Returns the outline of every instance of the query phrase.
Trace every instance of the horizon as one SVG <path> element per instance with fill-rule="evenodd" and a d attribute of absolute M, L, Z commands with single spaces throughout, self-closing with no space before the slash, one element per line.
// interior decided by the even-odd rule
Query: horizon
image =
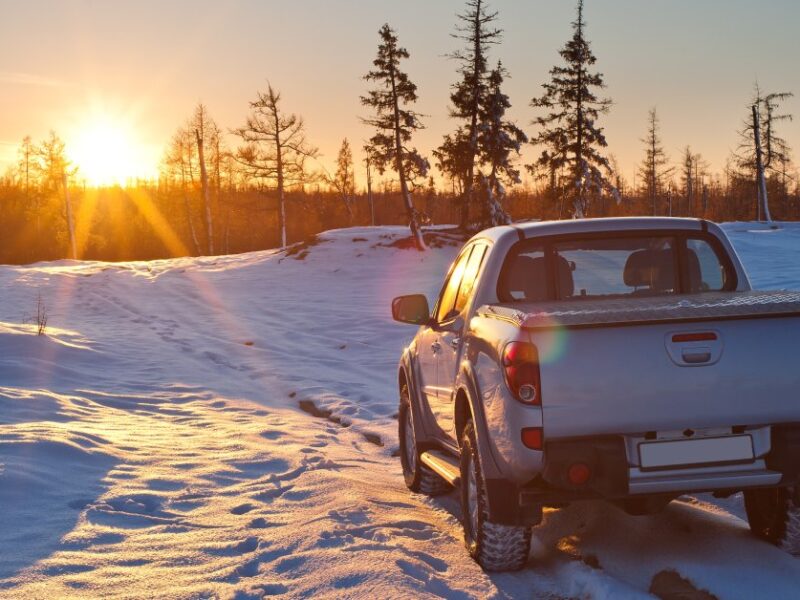
<path fill-rule="evenodd" d="M 352 0 L 332 6 L 319 2 L 297 6 L 243 2 L 221 8 L 209 2 L 111 6 L 76 0 L 51 6 L 42 1 L 8 7 L 6 23 L 15 27 L 0 37 L 0 48 L 15 58 L 0 65 L 0 173 L 14 165 L 22 138 L 29 134 L 36 144 L 52 129 L 66 142 L 67 154 L 86 176 L 89 157 L 98 144 L 110 149 L 118 171 L 116 184 L 137 178 L 155 178 L 168 141 L 200 101 L 225 132 L 244 123 L 249 101 L 270 82 L 283 94 L 285 110 L 304 117 L 309 141 L 321 149 L 321 165 L 331 172 L 341 140 L 348 137 L 354 149 L 357 183 L 364 185 L 361 144 L 370 130 L 358 120 L 368 112 L 358 101 L 368 86 L 361 78 L 370 67 L 378 42 L 377 29 L 386 21 L 397 30 L 401 44 L 412 54 L 405 68 L 417 86 L 426 129 L 415 135 L 414 142 L 433 164 L 431 152 L 457 124 L 447 116 L 450 87 L 456 80 L 455 63 L 445 56 L 460 46 L 450 35 L 464 3 L 459 0 L 425 7 L 425 20 L 414 21 L 424 3 L 416 1 L 400 5 L 382 1 L 362 7 Z M 607 154 L 614 156 L 628 185 L 634 185 L 634 173 L 642 159 L 648 109 L 658 108 L 664 148 L 673 165 L 687 144 L 710 164 L 710 173 L 720 173 L 736 144 L 756 80 L 765 92 L 800 91 L 800 75 L 791 66 L 794 38 L 791 25 L 799 21 L 800 7 L 785 0 L 773 0 L 755 11 L 743 1 L 725 3 L 725 18 L 717 16 L 718 2 L 657 2 L 645 8 L 631 0 L 605 0 L 586 3 L 587 35 L 606 83 L 605 95 L 615 101 L 609 114 L 600 117 L 609 143 Z M 505 30 L 502 44 L 491 49 L 490 64 L 500 59 L 512 75 L 505 87 L 513 105 L 508 115 L 530 136 L 537 129 L 530 123 L 537 113 L 528 103 L 539 94 L 551 67 L 560 62 L 558 51 L 570 37 L 575 4 L 543 0 L 524 6 L 510 0 L 495 0 L 489 6 L 499 12 L 498 26 Z M 800 138 L 800 121 L 782 123 L 780 133 L 791 144 Z M 540 151 L 528 144 L 518 164 L 530 163 Z M 344 28 L 330 29 L 343 13 L 353 15 Z M 792 98 L 781 107 L 789 114 L 795 110 L 799 98 Z M 264 30 L 275 16 L 283 27 Z M 19 52 L 27 47 L 48 48 L 48 52 Z M 317 82 L 322 92 L 309 92 L 308 81 Z M 228 133 L 228 145 L 235 149 L 237 139 Z"/>

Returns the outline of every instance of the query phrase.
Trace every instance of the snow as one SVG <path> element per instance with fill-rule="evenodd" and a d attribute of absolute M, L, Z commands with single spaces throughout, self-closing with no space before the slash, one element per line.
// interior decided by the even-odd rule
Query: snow
<path fill-rule="evenodd" d="M 646 597 L 655 576 L 669 570 L 721 598 L 795 597 L 800 578 L 799 561 L 749 536 L 739 498 L 683 497 L 658 516 L 632 517 L 601 503 L 579 503 L 560 511 L 548 511 L 536 533 L 529 567 L 517 574 L 485 575 L 467 556 L 462 544 L 456 493 L 435 500 L 409 493 L 403 483 L 396 451 L 396 362 L 415 330 L 390 321 L 389 300 L 402 293 L 425 292 L 432 299 L 458 247 L 446 246 L 421 253 L 392 245 L 408 235 L 403 227 L 343 229 L 322 234 L 317 245 L 234 256 L 114 264 L 64 261 L 0 269 L 3 302 L 0 306 L 0 597 L 257 598 L 272 595 L 291 597 L 607 598 Z M 775 232 L 752 222 L 725 225 L 757 288 L 800 289 L 800 225 L 784 224 Z M 48 336 L 37 336 L 31 319 L 40 293 L 49 311 Z"/>

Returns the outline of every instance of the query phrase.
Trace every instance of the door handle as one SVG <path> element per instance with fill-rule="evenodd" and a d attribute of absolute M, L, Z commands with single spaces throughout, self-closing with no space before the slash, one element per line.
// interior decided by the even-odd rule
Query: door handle
<path fill-rule="evenodd" d="M 431 348 L 434 353 L 438 353 L 441 349 L 441 346 L 438 341 L 431 343 Z"/>
<path fill-rule="evenodd" d="M 703 348 L 699 348 L 692 351 L 685 348 L 682 352 L 682 359 L 688 364 L 701 364 L 709 362 L 711 359 L 711 354 L 710 350 Z"/>
<path fill-rule="evenodd" d="M 450 341 L 450 345 L 454 351 L 457 351 L 461 342 L 460 338 L 454 338 Z"/>

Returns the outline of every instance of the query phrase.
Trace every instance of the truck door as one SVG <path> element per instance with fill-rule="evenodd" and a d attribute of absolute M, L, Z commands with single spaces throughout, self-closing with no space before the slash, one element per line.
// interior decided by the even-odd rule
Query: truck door
<path fill-rule="evenodd" d="M 479 242 L 474 245 L 467 262 L 450 311 L 443 316 L 439 338 L 440 350 L 437 373 L 438 409 L 441 413 L 437 418 L 442 429 L 449 437 L 455 438 L 454 407 L 454 384 L 462 351 L 461 339 L 466 325 L 466 312 L 487 248 L 486 244 Z"/>
<path fill-rule="evenodd" d="M 419 358 L 424 381 L 422 386 L 431 412 L 442 434 L 446 434 L 454 416 L 443 409 L 447 402 L 444 394 L 440 393 L 439 385 L 439 373 L 441 357 L 445 354 L 445 349 L 442 343 L 442 332 L 440 324 L 453 317 L 453 312 L 464 273 L 474 246 L 470 245 L 462 251 L 450 271 L 441 292 L 434 314 L 435 326 L 426 330 L 419 338 Z M 428 373 L 427 379 L 424 371 Z"/>

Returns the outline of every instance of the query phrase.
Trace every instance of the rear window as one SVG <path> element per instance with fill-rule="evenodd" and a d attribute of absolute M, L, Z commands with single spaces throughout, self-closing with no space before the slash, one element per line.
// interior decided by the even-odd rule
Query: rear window
<path fill-rule="evenodd" d="M 697 238 L 687 238 L 677 235 L 656 234 L 650 235 L 615 237 L 591 237 L 584 239 L 557 239 L 548 244 L 531 245 L 523 243 L 511 253 L 504 268 L 499 290 L 500 300 L 535 302 L 554 299 L 615 298 L 667 295 L 679 293 L 697 293 L 730 289 L 733 280 L 729 268 L 708 240 Z"/>

